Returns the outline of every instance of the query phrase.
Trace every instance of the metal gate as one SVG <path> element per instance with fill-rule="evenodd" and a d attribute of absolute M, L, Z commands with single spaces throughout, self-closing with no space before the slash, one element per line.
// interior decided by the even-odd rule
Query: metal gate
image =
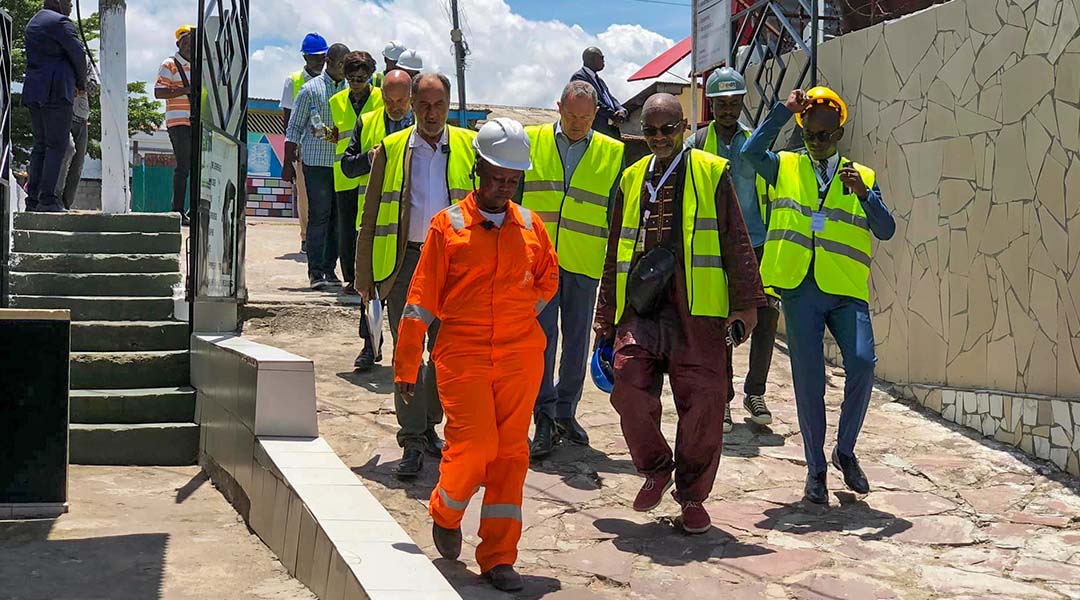
<path fill-rule="evenodd" d="M 14 193 L 9 187 L 12 153 L 10 127 L 12 79 L 11 56 L 12 42 L 12 19 L 7 12 L 0 10 L 0 308 L 8 307 L 9 254 L 10 250 Z"/>

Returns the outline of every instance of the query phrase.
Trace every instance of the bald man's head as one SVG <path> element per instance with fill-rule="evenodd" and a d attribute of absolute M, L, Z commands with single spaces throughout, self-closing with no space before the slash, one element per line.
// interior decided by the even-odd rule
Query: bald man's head
<path fill-rule="evenodd" d="M 387 116 L 394 121 L 399 121 L 407 115 L 411 104 L 411 91 L 412 81 L 408 73 L 400 69 L 395 69 L 387 73 L 382 86 L 382 96 Z"/>
<path fill-rule="evenodd" d="M 596 72 L 602 71 L 605 66 L 605 60 L 602 51 L 596 47 L 589 47 L 584 50 L 582 55 L 583 65 Z"/>
<path fill-rule="evenodd" d="M 647 144 L 652 152 L 660 161 L 671 160 L 682 147 L 686 123 L 681 105 L 677 98 L 670 94 L 661 93 L 653 95 L 647 99 L 642 110 L 642 130 Z"/>

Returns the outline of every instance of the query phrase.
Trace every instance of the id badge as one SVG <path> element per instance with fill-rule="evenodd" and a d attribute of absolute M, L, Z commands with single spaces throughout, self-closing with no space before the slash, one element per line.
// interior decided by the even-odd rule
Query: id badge
<path fill-rule="evenodd" d="M 824 212 L 815 212 L 812 214 L 811 231 L 817 233 L 823 232 L 825 227 L 826 216 Z"/>

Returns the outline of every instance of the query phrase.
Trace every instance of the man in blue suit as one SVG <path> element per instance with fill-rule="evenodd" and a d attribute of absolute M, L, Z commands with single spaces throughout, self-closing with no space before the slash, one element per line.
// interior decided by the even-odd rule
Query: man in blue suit
<path fill-rule="evenodd" d="M 584 81 L 593 86 L 597 93 L 598 99 L 598 111 L 594 119 L 592 129 L 616 139 L 621 139 L 620 132 L 618 125 L 627 119 L 628 112 L 610 92 L 606 83 L 599 75 L 599 71 L 603 70 L 605 66 L 605 59 L 601 50 L 595 47 L 589 47 L 582 53 L 583 67 L 572 75 L 571 81 Z"/>
<path fill-rule="evenodd" d="M 25 43 L 27 66 L 22 93 L 22 104 L 30 110 L 34 142 L 30 162 L 27 209 L 45 212 L 63 212 L 65 207 L 56 194 L 57 182 L 70 135 L 75 96 L 85 94 L 87 75 L 87 61 L 84 49 L 78 38 L 75 26 L 69 18 L 72 7 L 71 0 L 44 0 L 44 7 L 31 18 L 25 30 Z"/>

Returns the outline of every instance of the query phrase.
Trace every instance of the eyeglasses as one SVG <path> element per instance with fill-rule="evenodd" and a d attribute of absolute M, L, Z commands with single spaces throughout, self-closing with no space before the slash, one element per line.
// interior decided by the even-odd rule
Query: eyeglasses
<path fill-rule="evenodd" d="M 651 137 L 659 135 L 669 136 L 676 133 L 684 128 L 681 120 L 680 122 L 671 123 L 658 127 L 642 125 L 642 132 L 645 137 Z"/>
<path fill-rule="evenodd" d="M 833 139 L 839 129 L 833 129 L 835 130 L 812 132 L 804 130 L 803 137 L 805 141 L 827 142 Z"/>
<path fill-rule="evenodd" d="M 346 78 L 349 83 L 366 83 L 370 81 L 372 75 L 367 73 L 362 73 L 357 75 L 351 76 L 347 76 Z"/>

